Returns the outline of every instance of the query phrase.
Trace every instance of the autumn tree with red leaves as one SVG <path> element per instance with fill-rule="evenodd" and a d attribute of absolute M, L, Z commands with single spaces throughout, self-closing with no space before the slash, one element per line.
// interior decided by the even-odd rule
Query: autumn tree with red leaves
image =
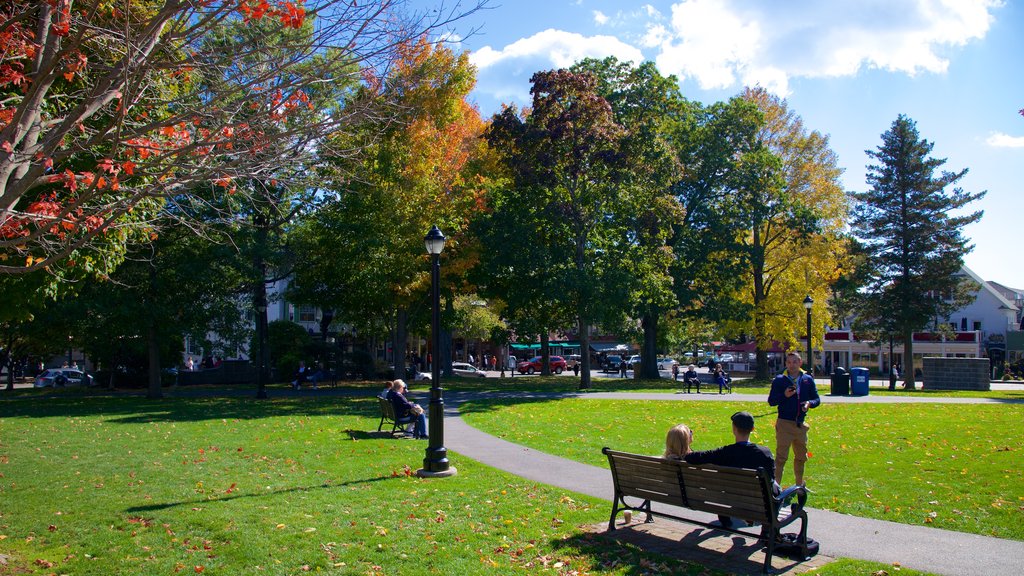
<path fill-rule="evenodd" d="M 441 9 L 422 14 L 402 12 L 403 3 L 391 0 L 265 0 L 193 1 L 7 0 L 0 5 L 0 275 L 14 275 L 44 269 L 58 276 L 78 271 L 104 275 L 117 265 L 128 242 L 158 233 L 153 219 L 165 210 L 168 199 L 188 205 L 192 191 L 214 185 L 221 194 L 247 194 L 237 181 L 275 178 L 282 166 L 303 166 L 294 174 L 305 174 L 327 144 L 326 135 L 340 132 L 370 116 L 386 116 L 395 112 L 382 100 L 344 100 L 310 115 L 310 95 L 326 82 L 360 82 L 367 70 L 386 69 L 406 43 L 467 13 Z M 251 41 L 228 51 L 208 39 L 228 26 L 250 26 Z M 280 46 L 286 46 L 292 57 L 280 59 Z M 188 209 L 173 212 L 187 219 Z"/>

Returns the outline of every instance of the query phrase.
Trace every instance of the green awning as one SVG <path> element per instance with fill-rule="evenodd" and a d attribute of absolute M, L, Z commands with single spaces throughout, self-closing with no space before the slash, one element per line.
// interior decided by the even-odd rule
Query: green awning
<path fill-rule="evenodd" d="M 519 344 L 513 343 L 509 346 L 514 350 L 535 350 L 533 349 L 539 350 L 542 346 L 539 344 Z"/>

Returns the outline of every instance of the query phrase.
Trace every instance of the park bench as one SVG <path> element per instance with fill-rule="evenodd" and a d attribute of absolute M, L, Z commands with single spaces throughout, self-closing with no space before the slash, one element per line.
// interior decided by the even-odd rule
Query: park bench
<path fill-rule="evenodd" d="M 406 426 L 414 423 L 413 417 L 409 416 L 400 418 L 396 418 L 393 404 L 385 398 L 377 396 L 381 412 L 381 420 L 377 430 L 380 432 L 386 423 L 392 425 L 391 435 L 398 431 L 404 433 L 408 433 Z"/>
<path fill-rule="evenodd" d="M 767 545 L 763 573 L 770 572 L 772 558 L 780 539 L 781 529 L 800 518 L 801 526 L 797 541 L 804 559 L 809 556 L 807 548 L 807 515 L 804 508 L 808 494 L 803 487 L 793 486 L 775 497 L 771 478 L 765 471 L 709 465 L 695 465 L 680 461 L 615 451 L 605 447 L 602 451 L 608 458 L 614 484 L 614 499 L 608 530 L 614 531 L 617 513 L 628 509 L 646 514 L 646 522 L 652 522 L 655 515 L 757 539 Z M 761 528 L 759 534 L 729 528 L 652 509 L 652 502 L 741 519 Z M 634 505 L 627 503 L 626 498 L 634 499 Z"/>

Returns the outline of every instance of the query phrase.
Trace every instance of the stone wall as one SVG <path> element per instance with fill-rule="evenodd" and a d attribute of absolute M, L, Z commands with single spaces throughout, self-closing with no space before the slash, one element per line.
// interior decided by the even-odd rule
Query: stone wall
<path fill-rule="evenodd" d="M 975 390 L 990 391 L 990 364 L 988 358 L 954 358 L 924 357 L 923 362 L 923 388 L 930 390 Z"/>

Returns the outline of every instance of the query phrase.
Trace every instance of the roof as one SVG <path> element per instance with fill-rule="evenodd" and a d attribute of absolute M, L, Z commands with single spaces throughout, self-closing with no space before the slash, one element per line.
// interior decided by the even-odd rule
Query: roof
<path fill-rule="evenodd" d="M 995 288 L 988 282 L 984 280 L 966 266 L 962 266 L 961 271 L 973 280 L 980 286 L 980 290 L 985 290 L 994 296 L 1000 303 L 1002 307 L 1011 310 L 1017 311 L 1018 307 L 1013 302 L 1006 298 L 1003 293 Z"/>

